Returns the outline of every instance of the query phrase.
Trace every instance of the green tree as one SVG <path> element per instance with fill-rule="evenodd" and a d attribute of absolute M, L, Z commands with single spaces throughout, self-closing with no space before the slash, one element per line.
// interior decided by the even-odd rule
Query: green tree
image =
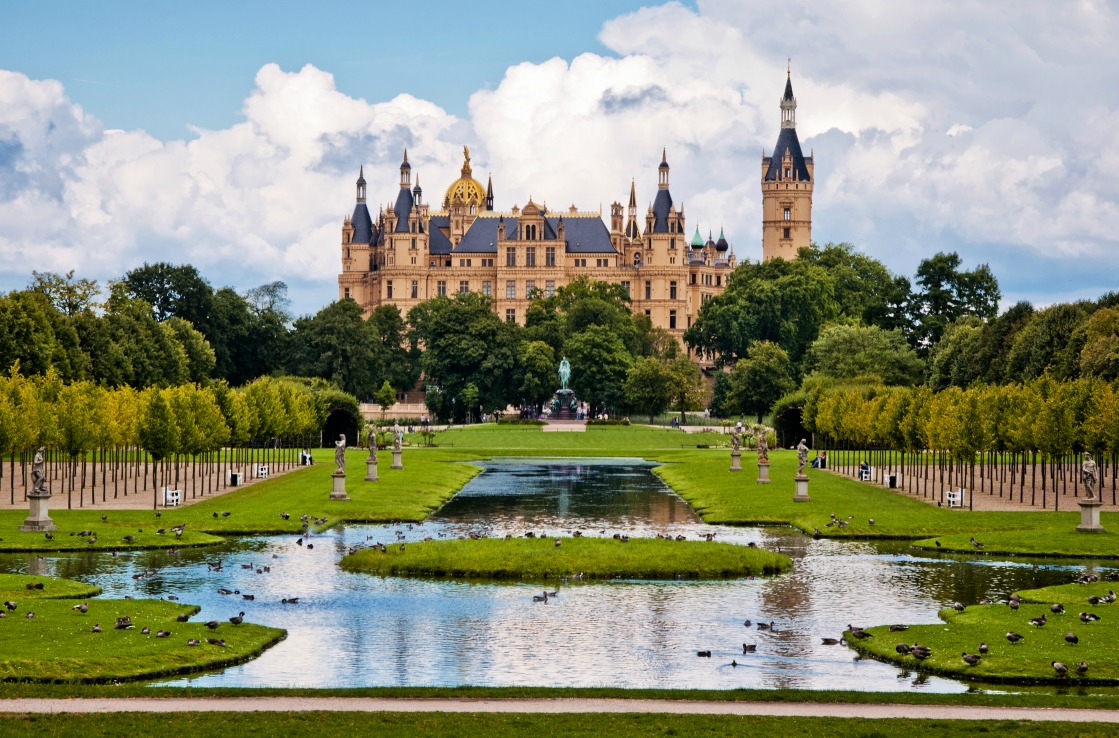
<path fill-rule="evenodd" d="M 975 362 L 984 329 L 983 321 L 973 316 L 964 316 L 951 323 L 944 332 L 940 340 L 930 349 L 929 358 L 928 384 L 936 391 L 940 391 L 950 386 L 965 387 L 978 379 L 982 369 Z"/>
<path fill-rule="evenodd" d="M 297 375 L 319 377 L 330 380 L 346 392 L 362 398 L 369 398 L 378 386 L 378 380 L 384 377 L 383 357 L 379 350 L 379 340 L 371 325 L 363 319 L 363 309 L 354 300 L 340 300 L 323 308 L 312 318 L 297 319 L 291 338 L 288 371 Z"/>
<path fill-rule="evenodd" d="M 832 324 L 822 329 L 818 337 L 810 346 L 806 360 L 806 369 L 817 374 L 837 379 L 847 379 L 868 375 L 878 376 L 886 385 L 912 385 L 921 381 L 924 371 L 924 363 L 906 341 L 900 330 L 885 331 L 881 327 L 852 324 Z"/>
<path fill-rule="evenodd" d="M 759 341 L 754 343 L 746 357 L 738 360 L 730 377 L 730 386 L 728 394 L 728 405 L 734 414 L 755 414 L 759 423 L 776 401 L 796 387 L 791 375 L 792 368 L 789 356 L 782 347 L 770 341 Z"/>
<path fill-rule="evenodd" d="M 592 325 L 573 335 L 566 341 L 563 352 L 572 366 L 571 387 L 578 398 L 588 402 L 594 407 L 614 408 L 624 400 L 623 388 L 628 370 L 632 364 L 632 358 L 621 339 L 606 326 Z"/>
<path fill-rule="evenodd" d="M 188 321 L 206 336 L 212 330 L 213 290 L 207 281 L 203 279 L 196 268 L 190 265 L 175 265 L 164 262 L 149 264 L 145 262 L 143 266 L 127 272 L 121 281 L 113 284 L 111 290 L 110 302 L 125 297 L 142 300 L 150 306 L 157 321 L 161 322 L 171 317 L 179 317 Z"/>
<path fill-rule="evenodd" d="M 1092 306 L 1086 302 L 1058 304 L 1035 313 L 1016 335 L 1006 360 L 1006 379 L 1010 381 L 1026 381 L 1037 378 L 1055 366 L 1063 349 L 1068 345 L 1074 333 L 1086 319 Z"/>
<path fill-rule="evenodd" d="M 518 348 L 519 394 L 521 404 L 531 406 L 538 409 L 551 398 L 558 385 L 556 372 L 557 362 L 552 348 L 548 343 L 539 340 L 531 341 L 521 341 Z"/>
<path fill-rule="evenodd" d="M 679 356 L 669 362 L 668 369 L 672 376 L 671 406 L 679 410 L 681 426 L 686 423 L 686 412 L 702 409 L 706 391 L 704 380 L 699 367 L 685 356 Z"/>
<path fill-rule="evenodd" d="M 388 380 L 386 379 L 378 391 L 374 394 L 373 399 L 381 408 L 382 418 L 383 420 L 387 413 L 396 403 L 396 392 Z"/>
<path fill-rule="evenodd" d="M 638 359 L 627 372 L 624 388 L 625 403 L 629 408 L 648 415 L 650 424 L 654 422 L 655 416 L 663 412 L 668 406 L 672 398 L 674 374 L 662 361 L 654 357 L 644 357 Z"/>
<path fill-rule="evenodd" d="M 912 330 L 910 310 L 911 294 L 909 280 L 892 274 L 882 263 L 856 250 L 850 243 L 835 244 L 829 243 L 823 246 L 814 245 L 800 250 L 799 257 L 826 269 L 835 281 L 835 298 L 839 306 L 840 314 L 856 319 L 869 326 L 874 326 L 887 330 L 899 330 L 908 336 Z"/>
<path fill-rule="evenodd" d="M 916 314 L 918 349 L 927 350 L 939 341 L 948 324 L 965 315 L 974 315 L 983 319 L 995 318 L 1001 293 L 996 278 L 985 263 L 969 271 L 962 271 L 960 267 L 962 263 L 958 253 L 939 253 L 920 262 L 916 274 L 916 281 L 919 287 L 914 297 Z"/>
<path fill-rule="evenodd" d="M 410 347 L 407 338 L 407 325 L 397 305 L 385 304 L 374 309 L 368 319 L 370 324 L 379 343 L 379 351 L 384 369 L 384 378 L 400 391 L 408 391 L 414 386 L 419 376 L 419 360 L 420 352 L 417 347 Z"/>
<path fill-rule="evenodd" d="M 74 278 L 75 271 L 71 270 L 66 275 L 50 272 L 32 271 L 32 280 L 28 288 L 32 292 L 43 294 L 57 311 L 66 316 L 74 316 L 100 307 L 97 300 L 100 294 L 100 286 L 96 280 Z"/>
<path fill-rule="evenodd" d="M 979 378 L 989 384 L 996 384 L 1007 381 L 1007 364 L 1008 356 L 1018 333 L 1032 318 L 1034 310 L 1031 304 L 1023 301 L 1016 304 L 1001 315 L 988 321 L 984 327 L 973 363 L 979 368 Z"/>
<path fill-rule="evenodd" d="M 205 383 L 211 378 L 216 362 L 215 354 L 205 337 L 186 320 L 176 317 L 168 318 L 164 323 L 173 333 L 176 340 L 183 350 L 186 361 L 185 368 L 186 380 L 195 383 Z"/>

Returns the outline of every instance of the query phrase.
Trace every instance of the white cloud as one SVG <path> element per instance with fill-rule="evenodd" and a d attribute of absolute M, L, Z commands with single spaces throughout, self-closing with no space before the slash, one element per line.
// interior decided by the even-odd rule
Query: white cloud
<path fill-rule="evenodd" d="M 698 12 L 674 3 L 643 9 L 606 22 L 599 37 L 610 52 L 513 65 L 494 89 L 474 92 L 466 121 L 410 94 L 372 103 L 339 92 L 330 73 L 308 66 L 294 72 L 264 65 L 243 107 L 243 120 L 222 130 L 193 129 L 190 140 L 159 141 L 142 131 L 108 131 L 67 97 L 60 84 L 0 70 L 0 250 L 7 287 L 23 284 L 31 269 L 78 270 L 88 277 L 111 278 L 147 259 L 194 263 L 215 283 L 247 287 L 276 278 L 292 281 L 297 308 L 311 311 L 334 296 L 341 219 L 351 208 L 356 165 L 364 162 L 372 209 L 395 198 L 401 149 L 405 147 L 428 200 L 438 207 L 445 187 L 458 176 L 462 144 L 472 145 L 475 178 L 493 172 L 498 208 L 521 204 L 530 196 L 555 208 L 593 209 L 627 199 L 630 177 L 636 178 L 641 215 L 655 193 L 655 170 L 662 146 L 668 149 L 674 199 L 686 206 L 690 231 L 725 228 L 740 258 L 760 256 L 760 158 L 776 141 L 787 56 L 791 55 L 801 143 L 816 154 L 815 236 L 818 240 L 853 241 L 900 273 L 911 273 L 918 260 L 938 249 L 958 250 L 968 264 L 990 260 L 1004 286 L 1021 277 L 1012 270 L 1073 268 L 1079 256 L 1093 258 L 1080 283 L 1101 284 L 1119 265 L 1119 112 L 1116 37 L 1119 13 L 1107 2 L 941 4 L 914 1 L 833 3 L 792 0 L 782 4 L 712 0 L 700 2 Z"/>

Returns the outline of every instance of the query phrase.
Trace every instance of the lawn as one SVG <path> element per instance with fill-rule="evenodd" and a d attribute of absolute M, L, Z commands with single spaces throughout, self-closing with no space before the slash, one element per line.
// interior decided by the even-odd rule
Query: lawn
<path fill-rule="evenodd" d="M 0 581 L 6 599 L 16 606 L 3 605 L 6 616 L 0 619 L 0 681 L 89 682 L 154 678 L 218 668 L 248 660 L 284 637 L 285 631 L 248 623 L 237 625 L 224 621 L 213 631 L 200 622 L 179 622 L 178 616 L 197 614 L 199 607 L 158 600 L 83 600 L 88 612 L 80 612 L 74 599 L 49 599 L 66 590 L 84 598 L 95 589 L 81 583 L 52 578 L 5 575 Z M 13 584 L 42 581 L 44 590 L 9 590 Z M 115 625 L 124 615 L 132 619 L 133 629 L 115 629 Z M 155 635 L 160 629 L 172 633 L 164 639 Z M 224 640 L 224 645 L 210 644 L 208 638 Z M 188 645 L 188 639 L 199 639 L 200 645 Z M 98 625 L 102 632 L 92 632 Z"/>
<path fill-rule="evenodd" d="M 100 587 L 75 580 L 61 579 L 53 577 L 19 574 L 0 573 L 0 600 L 6 601 L 13 600 L 84 598 L 96 596 L 102 592 Z M 42 588 L 29 588 L 27 584 L 42 585 Z"/>
<path fill-rule="evenodd" d="M 26 737 L 74 734 L 89 738 L 162 735 L 209 738 L 219 733 L 237 735 L 350 735 L 371 734 L 452 737 L 547 735 L 560 737 L 593 735 L 605 738 L 659 735 L 688 737 L 735 736 L 739 738 L 771 738 L 776 735 L 799 736 L 827 732 L 830 738 L 860 738 L 864 737 L 899 738 L 928 734 L 949 738 L 985 733 L 1020 736 L 1076 735 L 1081 738 L 1109 738 L 1114 735 L 1114 725 L 1097 723 L 1072 723 L 995 720 L 941 720 L 733 716 L 703 715 L 601 714 L 394 713 L 308 712 L 300 713 L 231 713 L 13 715 L 0 719 L 0 734 Z"/>
<path fill-rule="evenodd" d="M 341 564 L 344 570 L 383 575 L 410 576 L 436 576 L 544 581 L 578 574 L 589 579 L 619 578 L 653 580 L 676 579 L 709 579 L 776 574 L 790 569 L 793 563 L 786 556 L 750 547 L 708 541 L 680 541 L 651 538 L 637 538 L 626 541 L 609 538 L 546 538 L 435 540 L 409 544 L 402 550 L 394 544 L 383 551 L 370 547 L 344 557 Z"/>
<path fill-rule="evenodd" d="M 966 606 L 964 610 L 948 609 L 941 611 L 942 624 L 914 625 L 904 632 L 890 632 L 886 625 L 865 629 L 873 636 L 862 640 L 847 634 L 846 639 L 850 646 L 861 653 L 917 670 L 958 678 L 995 682 L 1022 683 L 1119 684 L 1119 610 L 1113 605 L 1088 605 L 1089 593 L 1106 594 L 1106 583 L 1089 589 L 1077 584 L 1022 592 L 1023 602 L 1016 611 L 1004 603 Z M 932 649 L 932 656 L 920 662 L 914 657 L 897 653 L 895 646 L 900 643 L 925 645 Z M 980 642 L 988 644 L 989 652 L 976 666 L 970 666 L 961 659 L 964 652 L 978 655 Z M 1059 678 L 1051 663 L 1055 661 L 1064 663 L 1069 669 L 1067 678 Z M 1077 615 L 1084 611 L 1098 614 L 1101 620 L 1083 623 Z M 1089 668 L 1084 675 L 1076 673 L 1075 666 L 1084 660 Z M 1024 637 L 1016 643 L 1010 643 L 1006 637 L 1009 631 Z M 1053 604 L 1063 604 L 1066 613 L 1058 615 L 1050 610 Z M 1043 614 L 1048 621 L 1040 627 L 1029 622 Z M 1066 642 L 1066 633 L 1073 633 L 1079 641 L 1074 645 Z"/>

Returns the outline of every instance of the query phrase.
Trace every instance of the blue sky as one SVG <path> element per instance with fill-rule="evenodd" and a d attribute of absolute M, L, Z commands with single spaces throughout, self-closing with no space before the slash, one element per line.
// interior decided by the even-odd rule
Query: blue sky
<path fill-rule="evenodd" d="M 145 261 L 192 262 L 215 284 L 245 289 L 277 278 L 288 282 L 297 311 L 313 312 L 336 296 L 341 220 L 352 207 L 356 168 L 364 162 L 373 204 L 394 199 L 400 153 L 404 145 L 432 203 L 458 174 L 463 145 L 470 145 L 476 178 L 493 175 L 499 209 L 535 200 L 592 211 L 626 197 L 633 177 L 642 206 L 653 197 L 661 147 L 668 147 L 674 200 L 685 204 L 689 230 L 725 229 L 739 258 L 760 258 L 759 159 L 776 141 L 787 57 L 791 55 L 799 138 L 816 155 L 815 240 L 851 243 L 909 277 L 921 259 L 938 251 L 959 251 L 966 267 L 988 262 L 1003 286 L 1004 306 L 1023 298 L 1040 305 L 1098 296 L 1119 283 L 1119 79 L 1119 10 L 1112 3 L 1031 0 L 933 4 L 917 1 L 701 0 L 695 3 L 577 2 L 550 5 L 419 3 L 5 3 L 0 21 L 0 289 L 22 288 L 33 268 L 110 279 Z"/>

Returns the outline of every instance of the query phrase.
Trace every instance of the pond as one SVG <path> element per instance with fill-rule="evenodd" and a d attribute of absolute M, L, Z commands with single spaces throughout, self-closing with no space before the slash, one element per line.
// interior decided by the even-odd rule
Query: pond
<path fill-rule="evenodd" d="M 236 687 L 481 686 L 601 686 L 643 688 L 763 688 L 964 691 L 975 687 L 952 680 L 909 673 L 890 665 L 859 659 L 843 645 L 823 646 L 822 637 L 838 637 L 848 625 L 937 622 L 937 610 L 953 602 L 1003 597 L 1010 591 L 1068 582 L 1084 561 L 1035 566 L 1033 562 L 915 554 L 905 542 L 870 543 L 815 540 L 787 527 L 708 526 L 640 460 L 497 459 L 423 525 L 351 526 L 308 537 L 299 546 L 294 536 L 235 539 L 219 547 L 117 554 L 0 555 L 0 571 L 34 572 L 94 582 L 104 588 L 106 597 L 176 597 L 204 608 L 196 619 L 225 619 L 243 610 L 247 620 L 288 629 L 288 638 L 254 661 L 219 672 L 170 681 L 165 684 Z M 684 535 L 692 539 L 713 531 L 717 540 L 781 550 L 796 561 L 792 573 L 773 578 L 711 582 L 669 581 L 551 582 L 559 594 L 546 603 L 533 603 L 540 585 L 386 578 L 342 572 L 337 563 L 351 546 L 478 534 L 489 536 L 534 532 L 558 536 L 577 529 L 588 535 Z M 759 631 L 755 623 L 773 621 L 774 630 Z M 743 643 L 756 644 L 756 653 L 743 655 Z M 224 563 L 220 574 L 208 570 L 218 559 Z M 219 587 L 239 594 L 218 595 Z"/>

